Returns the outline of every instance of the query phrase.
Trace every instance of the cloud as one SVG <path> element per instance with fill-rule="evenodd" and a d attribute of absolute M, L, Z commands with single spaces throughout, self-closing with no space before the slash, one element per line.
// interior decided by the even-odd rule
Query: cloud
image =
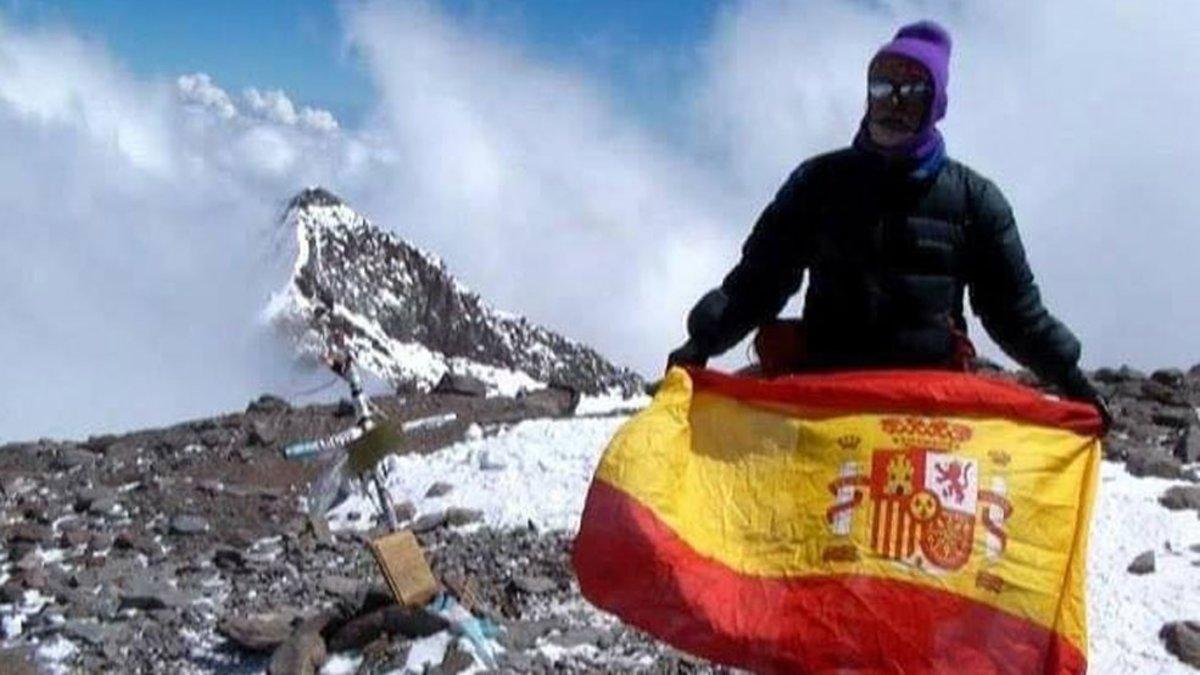
<path fill-rule="evenodd" d="M 220 117 L 226 119 L 232 119 L 238 115 L 238 110 L 227 92 L 213 83 L 211 77 L 205 73 L 196 73 L 180 76 L 177 80 L 177 89 L 181 98 L 184 102 L 211 109 Z"/>
<path fill-rule="evenodd" d="M 1200 23 L 1200 6 L 1179 0 L 1133 6 L 1116 1 L 851 3 L 824 0 L 803 3 L 749 2 L 724 6 L 708 38 L 696 45 L 698 69 L 665 119 L 687 121 L 666 139 L 655 122 L 626 109 L 588 71 L 533 56 L 509 36 L 457 21 L 427 3 L 363 3 L 345 7 L 346 39 L 373 78 L 378 102 L 356 129 L 267 85 L 232 96 L 204 72 L 165 82 L 135 77 L 99 45 L 65 30 L 0 26 L 0 198 L 5 207 L 0 237 L 0 306 L 10 327 L 0 338 L 8 385 L 0 396 L 0 438 L 87 433 L 161 423 L 238 407 L 259 391 L 296 389 L 296 373 L 254 320 L 288 271 L 269 255 L 275 218 L 287 197 L 304 185 L 325 184 L 402 237 L 439 253 L 462 279 L 500 307 L 526 314 L 651 375 L 682 335 L 686 309 L 731 266 L 754 218 L 792 167 L 806 156 L 847 143 L 861 115 L 863 70 L 871 53 L 904 20 L 931 15 L 949 25 L 956 38 L 946 132 L 951 153 L 995 179 L 1011 198 L 1047 302 L 1083 339 L 1088 363 L 1187 364 L 1200 318 L 1188 293 L 1200 283 L 1191 253 L 1200 247 L 1200 194 L 1189 183 L 1200 171 L 1200 143 L 1184 116 L 1200 108 L 1199 61 L 1188 27 Z"/>

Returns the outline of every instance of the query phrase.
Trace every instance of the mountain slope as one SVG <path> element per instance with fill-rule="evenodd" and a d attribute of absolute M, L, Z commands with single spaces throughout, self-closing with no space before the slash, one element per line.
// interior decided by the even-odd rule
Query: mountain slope
<path fill-rule="evenodd" d="M 377 227 L 330 192 L 311 187 L 292 198 L 283 221 L 294 230 L 298 247 L 292 278 L 267 309 L 271 319 L 293 337 L 302 354 L 320 357 L 333 351 L 348 351 L 363 368 L 403 389 L 429 390 L 446 373 L 477 377 L 492 391 L 507 393 L 555 384 L 593 395 L 610 393 L 633 394 L 645 386 L 637 374 L 614 365 L 590 348 L 512 314 L 495 310 L 453 278 L 440 259 Z"/>

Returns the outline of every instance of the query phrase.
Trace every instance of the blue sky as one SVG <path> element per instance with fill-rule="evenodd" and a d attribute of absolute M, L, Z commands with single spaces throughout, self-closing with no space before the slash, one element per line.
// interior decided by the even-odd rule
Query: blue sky
<path fill-rule="evenodd" d="M 128 69 L 141 76 L 173 78 L 183 73 L 206 72 L 228 90 L 283 88 L 296 102 L 332 110 L 343 124 L 354 126 L 373 100 L 372 83 L 353 53 L 345 47 L 341 3 L 328 0 L 283 0 L 179 2 L 136 0 L 5 0 L 6 16 L 20 25 L 66 25 L 76 33 L 105 44 Z M 670 0 L 530 0 L 523 2 L 483 0 L 447 0 L 435 3 L 447 15 L 506 42 L 519 44 L 535 58 L 588 72 L 611 90 L 615 99 L 652 114 L 667 107 L 695 67 L 698 48 L 723 3 L 716 0 L 677 2 Z"/>

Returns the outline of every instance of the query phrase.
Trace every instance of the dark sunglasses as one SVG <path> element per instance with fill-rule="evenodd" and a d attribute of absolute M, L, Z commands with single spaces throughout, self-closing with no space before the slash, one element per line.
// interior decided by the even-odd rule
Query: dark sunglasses
<path fill-rule="evenodd" d="M 870 79 L 868 86 L 868 92 L 870 99 L 881 100 L 896 96 L 902 100 L 922 99 L 928 96 L 931 90 L 930 85 L 926 82 L 911 82 L 900 84 L 884 79 Z"/>

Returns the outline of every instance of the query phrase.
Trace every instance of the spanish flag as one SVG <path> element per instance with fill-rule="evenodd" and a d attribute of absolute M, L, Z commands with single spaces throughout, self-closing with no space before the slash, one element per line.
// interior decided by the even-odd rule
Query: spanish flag
<path fill-rule="evenodd" d="M 1051 398 L 1029 388 L 964 373 L 925 371 L 879 371 L 795 376 L 766 380 L 675 368 L 670 371 L 651 405 L 624 425 L 609 444 L 594 475 L 573 552 L 573 564 L 584 596 L 595 605 L 685 651 L 728 665 L 768 673 L 1082 673 L 1086 671 L 1085 566 L 1088 530 L 1100 456 L 1101 421 L 1090 406 Z"/>

